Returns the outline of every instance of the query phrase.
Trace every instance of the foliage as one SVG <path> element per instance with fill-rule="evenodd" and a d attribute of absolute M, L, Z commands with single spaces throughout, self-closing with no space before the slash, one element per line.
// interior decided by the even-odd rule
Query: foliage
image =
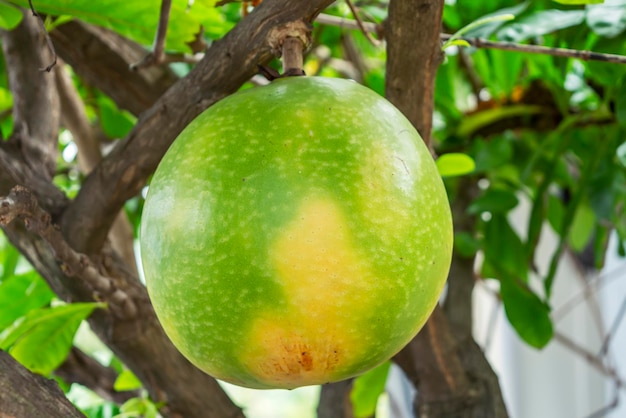
<path fill-rule="evenodd" d="M 625 254 L 626 224 L 626 66 L 516 52 L 470 48 L 454 42 L 445 50 L 446 58 L 438 72 L 435 95 L 434 149 L 453 204 L 461 200 L 468 183 L 477 194 L 462 213 L 473 220 L 457 231 L 456 250 L 461 258 L 483 254 L 479 277 L 498 282 L 507 317 L 522 339 L 538 349 L 550 342 L 553 332 L 550 309 L 556 271 L 564 251 L 580 256 L 590 269 L 603 267 L 607 239 L 612 232 L 618 234 L 621 254 Z M 525 1 L 510 0 L 446 1 L 443 18 L 445 31 L 452 34 L 465 28 L 464 36 L 626 55 L 626 0 Z M 68 354 L 77 325 L 99 304 L 60 304 L 46 284 L 10 244 L 2 239 L 0 250 L 0 346 L 37 372 L 50 375 Z M 309 74 L 354 78 L 378 92 L 384 93 L 385 49 L 371 45 L 361 32 L 315 23 L 314 42 L 304 67 Z M 47 27 L 52 30 L 72 18 L 109 28 L 148 47 L 152 44 L 160 0 L 128 1 L 37 0 L 34 7 L 47 16 Z M 225 35 L 241 19 L 240 4 L 232 3 L 215 8 L 213 0 L 191 2 L 175 0 L 166 45 L 168 52 L 194 53 L 189 45 L 200 36 L 208 45 Z M 119 109 L 113 99 L 72 74 L 93 127 L 112 143 L 128 134 L 137 118 Z M 71 198 L 84 180 L 77 167 L 75 142 L 67 131 L 59 132 L 61 156 L 55 181 Z M 0 57 L 0 132 L 7 139 L 13 130 L 12 102 L 4 62 Z M 0 28 L 11 30 L 23 18 L 17 7 L 29 7 L 26 0 L 0 1 Z M 547 269 L 537 269 L 535 262 L 538 239 L 549 230 L 559 238 Z M 388 1 L 355 1 L 363 18 L 380 24 L 385 18 Z M 142 397 L 119 407 L 108 406 L 109 414 L 154 413 L 154 405 Z M 357 390 L 366 385 L 358 378 L 352 400 L 369 412 L 374 394 Z M 125 210 L 136 226 L 144 200 L 139 196 L 128 202 Z M 348 6 L 339 1 L 324 13 L 352 19 Z M 511 215 L 525 205 L 530 207 L 527 223 L 520 223 Z M 170 66 L 182 77 L 192 69 L 194 64 L 176 63 Z M 131 375 L 123 374 L 118 381 L 123 389 L 135 388 Z M 45 355 L 40 358 L 33 353 L 34 346 Z M 105 416 L 101 409 L 88 416 Z M 362 379 L 381 379 L 366 374 Z M 498 18 L 512 14 L 516 19 Z"/>

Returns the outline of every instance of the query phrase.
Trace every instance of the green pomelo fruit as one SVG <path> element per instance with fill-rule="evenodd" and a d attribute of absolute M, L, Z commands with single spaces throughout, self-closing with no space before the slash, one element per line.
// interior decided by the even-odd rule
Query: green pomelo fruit
<path fill-rule="evenodd" d="M 331 382 L 358 375 L 390 358 L 415 336 L 435 306 L 449 271 L 452 245 L 452 222 L 447 196 L 432 157 L 410 122 L 384 98 L 352 81 L 311 77 L 291 77 L 229 96 L 199 115 L 177 138 L 154 174 L 145 204 L 141 228 L 141 253 L 148 290 L 159 320 L 174 344 L 191 362 L 215 378 L 251 388 L 287 388 Z"/>

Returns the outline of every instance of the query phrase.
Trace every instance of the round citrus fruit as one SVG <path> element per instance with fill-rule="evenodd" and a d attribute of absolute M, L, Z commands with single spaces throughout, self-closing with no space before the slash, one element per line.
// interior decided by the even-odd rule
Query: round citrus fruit
<path fill-rule="evenodd" d="M 193 364 L 218 379 L 251 388 L 288 388 L 336 381 L 355 376 L 389 359 L 415 336 L 435 306 L 449 271 L 452 243 L 452 222 L 447 196 L 432 157 L 413 126 L 397 109 L 376 93 L 352 81 L 311 77 L 290 77 L 228 96 L 197 117 L 179 136 L 164 157 L 152 179 L 144 208 L 141 229 L 141 253 L 148 290 L 159 320 L 174 344 Z"/>

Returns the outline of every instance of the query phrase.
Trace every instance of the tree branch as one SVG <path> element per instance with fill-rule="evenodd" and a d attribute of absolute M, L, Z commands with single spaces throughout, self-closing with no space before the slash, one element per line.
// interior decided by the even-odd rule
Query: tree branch
<path fill-rule="evenodd" d="M 119 108 L 127 110 L 137 116 L 154 104 L 164 92 L 179 79 L 167 66 L 152 67 L 133 71 L 129 67 L 143 58 L 147 52 L 142 46 L 127 39 L 111 31 L 74 20 L 59 26 L 50 33 L 59 54 L 72 68 L 83 81 L 101 90 L 108 96 L 112 98 Z"/>
<path fill-rule="evenodd" d="M 389 6 L 389 15 L 385 28 L 385 36 L 387 40 L 387 69 L 385 95 L 392 103 L 396 104 L 418 130 L 426 144 L 430 147 L 431 141 L 432 118 L 434 107 L 434 82 L 437 69 L 443 57 L 439 41 L 443 8 L 443 0 L 414 0 L 410 1 L 392 0 Z M 416 45 L 419 45 L 419 50 L 415 51 Z"/>
<path fill-rule="evenodd" d="M 61 66 L 55 73 L 56 84 L 61 104 L 61 119 L 66 128 L 71 132 L 78 149 L 78 164 L 82 173 L 87 174 L 99 163 L 102 157 L 100 146 L 93 129 L 89 122 L 84 104 L 67 71 Z M 109 235 L 112 247 L 122 258 L 133 275 L 138 275 L 133 244 L 134 239 L 132 227 L 123 209 L 118 214 L 111 228 Z"/>
<path fill-rule="evenodd" d="M 437 416 L 449 416 L 473 418 L 502 417 L 506 414 L 495 376 L 480 351 L 473 342 L 470 335 L 460 343 L 454 337 L 449 323 L 441 308 L 436 307 L 424 328 L 395 358 L 417 389 L 416 412 L 418 417 Z M 436 72 L 442 56 L 439 37 L 444 0 L 391 0 L 386 30 L 388 60 L 386 93 L 389 100 L 397 106 L 416 127 L 427 144 L 429 143 L 434 103 L 434 85 Z M 462 331 L 467 332 L 468 323 L 455 323 Z M 416 43 L 421 49 L 416 53 L 408 55 L 408 51 L 414 51 Z"/>
<path fill-rule="evenodd" d="M 36 19 L 29 18 L 25 16 L 17 27 L 11 31 L 0 30 L 0 38 L 5 58 L 9 84 L 14 102 L 13 108 L 14 126 L 13 140 L 18 143 L 25 160 L 33 169 L 39 171 L 44 177 L 51 179 L 56 169 L 57 140 L 59 121 L 59 112 L 58 99 L 52 76 L 46 73 L 42 73 L 39 69 L 46 66 L 50 59 L 46 49 L 42 47 L 42 41 Z"/>
<path fill-rule="evenodd" d="M 117 404 L 121 404 L 131 398 L 141 396 L 138 390 L 121 392 L 114 389 L 114 384 L 119 374 L 113 368 L 104 366 L 75 347 L 73 347 L 65 361 L 54 372 L 55 375 L 61 378 L 67 383 L 78 383 L 90 389 L 104 399 L 113 402 Z"/>
<path fill-rule="evenodd" d="M 84 418 L 84 415 L 73 406 L 55 382 L 30 372 L 17 362 L 7 353 L 0 350 L 0 390 L 0 417 L 13 418 L 29 418 L 36 417 L 59 418 Z"/>
<path fill-rule="evenodd" d="M 109 301 L 109 307 L 118 318 L 131 319 L 137 316 L 138 310 L 133 300 L 122 289 L 117 289 L 112 281 L 102 275 L 88 257 L 74 251 L 63 238 L 60 229 L 52 224 L 51 216 L 40 207 L 34 195 L 28 190 L 21 186 L 15 186 L 10 194 L 0 200 L 0 226 L 6 227 L 16 218 L 22 219 L 26 227 L 40 236 L 49 244 L 64 273 L 71 277 L 81 278 L 86 281 L 97 294 L 96 299 L 104 299 Z"/>
<path fill-rule="evenodd" d="M 44 35 L 48 48 L 52 57 L 52 62 L 44 67 L 40 68 L 40 71 L 50 72 L 57 63 L 57 55 L 53 44 L 47 31 L 43 20 L 39 14 L 36 11 L 33 5 L 32 0 L 28 0 L 29 6 L 33 17 L 37 19 L 41 31 Z"/>
<path fill-rule="evenodd" d="M 160 64 L 164 62 L 165 56 L 164 49 L 165 51 L 165 43 L 169 19 L 172 0 L 161 0 L 161 5 L 158 24 L 153 47 L 153 51 L 147 55 L 138 63 L 131 65 L 131 69 L 134 70 Z"/>
<path fill-rule="evenodd" d="M 136 194 L 144 185 L 147 178 L 155 169 L 162 156 L 179 133 L 192 119 L 209 106 L 234 91 L 257 71 L 257 64 L 268 61 L 272 56 L 267 40 L 270 32 L 274 27 L 302 19 L 310 21 L 333 0 L 306 1 L 302 0 L 267 0 L 222 39 L 208 50 L 203 60 L 183 79 L 170 88 L 155 105 L 145 112 L 127 138 L 111 152 L 85 181 L 78 195 L 64 216 L 62 227 L 72 246 L 77 249 L 88 254 L 96 253 L 101 247 L 116 214 L 127 199 Z"/>
<path fill-rule="evenodd" d="M 317 408 L 317 418 L 353 418 L 354 416 L 350 394 L 353 384 L 353 379 L 349 379 L 343 381 L 322 385 L 320 395 L 320 399 Z"/>
<path fill-rule="evenodd" d="M 530 53 L 557 56 L 558 57 L 575 58 L 587 61 L 601 61 L 622 64 L 626 64 L 626 56 L 591 51 L 549 47 L 538 45 L 532 45 L 509 42 L 495 41 L 479 38 L 467 38 L 461 37 L 456 39 L 462 40 L 477 48 L 492 49 L 497 49 L 516 52 Z M 354 19 L 348 19 L 330 15 L 322 14 L 317 18 L 317 22 L 321 24 L 353 30 L 360 30 L 367 33 L 374 33 L 379 34 L 381 30 L 380 26 L 374 23 L 368 22 L 359 22 Z M 441 33 L 440 37 L 442 41 L 446 41 L 455 35 L 451 34 Z"/>
<path fill-rule="evenodd" d="M 575 58 L 587 61 L 599 61 L 622 64 L 626 64 L 626 56 L 604 53 L 595 52 L 586 50 L 578 50 L 563 48 L 548 47 L 539 45 L 531 45 L 508 42 L 496 41 L 492 41 L 479 38 L 464 38 L 462 37 L 457 39 L 465 41 L 471 45 L 478 48 L 493 49 L 547 55 L 569 58 Z M 441 34 L 442 42 L 449 39 L 454 35 L 446 34 Z"/>

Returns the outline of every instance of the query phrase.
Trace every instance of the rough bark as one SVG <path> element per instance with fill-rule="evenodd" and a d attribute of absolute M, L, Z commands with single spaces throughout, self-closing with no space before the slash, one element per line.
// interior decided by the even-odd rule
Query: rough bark
<path fill-rule="evenodd" d="M 83 414 L 72 405 L 61 390 L 56 382 L 30 372 L 22 366 L 7 353 L 0 350 L 0 407 L 0 418 L 31 418 L 36 417 L 59 418 L 84 418 Z"/>
<path fill-rule="evenodd" d="M 323 385 L 320 393 L 320 398 L 317 409 L 317 418 L 353 418 L 352 404 L 350 398 L 350 392 L 352 388 L 353 379 L 351 379 Z"/>
<path fill-rule="evenodd" d="M 444 0 L 391 0 L 389 6 L 389 14 L 385 29 L 385 37 L 387 41 L 387 69 L 385 95 L 394 103 L 402 103 L 400 109 L 416 128 L 428 146 L 431 142 L 432 117 L 434 106 L 434 81 L 437 69 L 443 57 L 440 45 L 440 35 Z"/>
<path fill-rule="evenodd" d="M 506 412 L 496 377 L 471 337 L 471 309 L 469 303 L 472 285 L 467 283 L 468 276 L 472 277 L 472 264 L 455 254 L 451 274 L 455 274 L 453 299 L 464 298 L 463 309 L 449 310 L 455 314 L 452 326 L 441 308 L 437 307 L 422 331 L 395 359 L 419 391 L 415 403 L 418 417 L 506 417 Z M 388 99 L 398 107 L 417 128 L 427 145 L 431 145 L 431 137 L 435 76 L 442 57 L 439 37 L 444 0 L 391 0 L 386 28 L 387 50 L 387 65 L 386 94 Z M 462 340 L 455 339 L 455 335 L 462 336 Z M 468 316 L 459 319 L 459 314 Z"/>
<path fill-rule="evenodd" d="M 89 122 L 84 104 L 66 69 L 62 67 L 63 62 L 54 73 L 57 89 L 60 98 L 61 114 L 61 123 L 71 132 L 78 151 L 78 164 L 80 171 L 84 174 L 90 173 L 102 158 L 100 145 L 93 128 Z M 138 275 L 133 244 L 134 236 L 132 227 L 125 212 L 121 210 L 112 225 L 108 236 L 112 247 L 122 258 L 133 275 Z"/>
<path fill-rule="evenodd" d="M 85 82 L 98 88 L 114 100 L 118 107 L 137 115 L 153 105 L 166 90 L 177 81 L 176 75 L 169 70 L 167 66 L 145 68 L 134 71 L 130 69 L 131 65 L 141 60 L 146 54 L 145 48 L 111 31 L 83 23 L 79 21 L 71 21 L 58 27 L 50 33 L 58 54 L 64 59 L 81 78 Z"/>
<path fill-rule="evenodd" d="M 53 80 L 48 73 L 41 71 L 52 59 L 45 42 L 39 31 L 38 18 L 26 13 L 20 24 L 12 31 L 0 30 L 0 37 L 5 58 L 9 84 L 13 98 L 20 98 L 14 102 L 13 111 L 15 134 L 12 138 L 24 152 L 27 157 L 26 161 L 31 168 L 40 172 L 43 177 L 51 179 L 56 169 L 57 139 L 59 120 L 59 112 L 58 99 Z"/>

